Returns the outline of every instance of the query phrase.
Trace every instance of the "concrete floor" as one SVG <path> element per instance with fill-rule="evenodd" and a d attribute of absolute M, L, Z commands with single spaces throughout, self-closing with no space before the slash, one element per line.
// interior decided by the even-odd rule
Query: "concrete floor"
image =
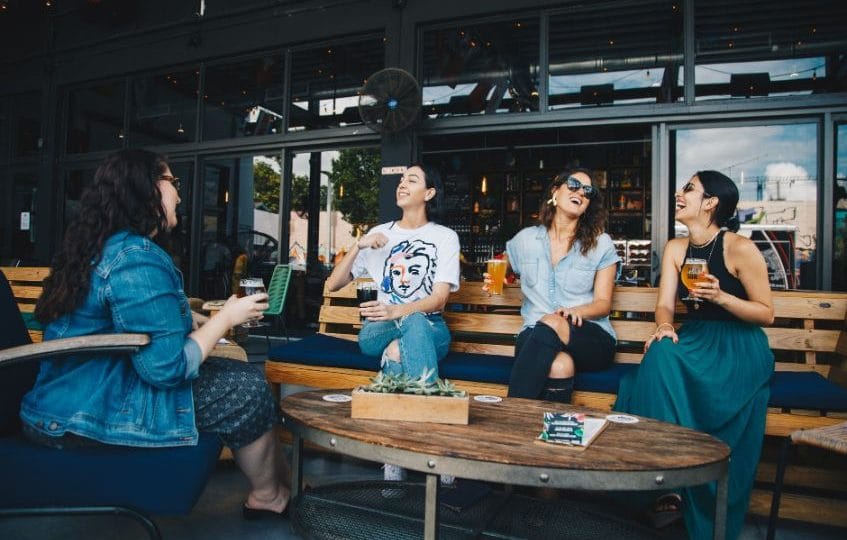
<path fill-rule="evenodd" d="M 231 461 L 221 461 L 196 506 L 188 516 L 154 518 L 166 540 L 265 540 L 284 540 L 302 538 L 291 531 L 287 519 L 246 522 L 241 518 L 241 506 L 248 489 L 246 480 Z M 148 538 L 142 528 L 126 518 L 108 516 L 104 517 L 22 518 L 0 520 L 0 539 L 9 540 L 82 539 L 101 540 L 134 540 Z M 381 479 L 382 473 L 379 464 L 319 453 L 307 454 L 304 466 L 305 483 L 316 486 L 332 482 Z M 776 536 L 779 540 L 840 540 L 847 537 L 847 530 L 795 522 L 782 522 Z M 765 538 L 766 524 L 763 520 L 749 516 L 740 540 L 759 540 Z M 247 345 L 252 361 L 259 370 L 266 349 L 265 340 L 253 338 Z M 683 529 L 673 529 L 668 537 L 684 536 Z"/>

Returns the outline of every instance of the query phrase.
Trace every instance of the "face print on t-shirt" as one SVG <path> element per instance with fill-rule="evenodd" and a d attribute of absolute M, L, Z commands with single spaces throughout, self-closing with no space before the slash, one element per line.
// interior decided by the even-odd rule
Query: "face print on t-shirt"
<path fill-rule="evenodd" d="M 385 262 L 381 287 L 384 292 L 391 295 L 391 303 L 404 303 L 415 300 L 431 294 L 435 273 L 436 245 L 419 240 L 401 242 L 393 247 Z"/>

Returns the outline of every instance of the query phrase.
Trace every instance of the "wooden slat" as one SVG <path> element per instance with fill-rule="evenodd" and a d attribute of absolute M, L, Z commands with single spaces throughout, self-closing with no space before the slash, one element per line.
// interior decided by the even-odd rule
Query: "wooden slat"
<path fill-rule="evenodd" d="M 775 412 L 768 411 L 766 422 L 766 435 L 787 437 L 794 431 L 801 429 L 809 429 L 834 425 L 843 422 L 843 419 L 835 418 L 824 416 L 805 416 L 794 414 Z"/>
<path fill-rule="evenodd" d="M 50 274 L 50 267 L 0 267 L 0 269 L 6 276 L 7 280 L 11 281 L 34 282 L 41 282 Z"/>
<path fill-rule="evenodd" d="M 12 284 L 11 287 L 13 295 L 16 299 L 22 299 L 37 300 L 40 296 L 43 289 L 41 286 L 27 285 L 18 285 Z"/>
<path fill-rule="evenodd" d="M 518 315 L 484 314 L 472 313 L 450 312 L 444 312 L 444 318 L 446 323 L 453 332 L 470 332 L 513 335 L 517 334 L 520 330 L 522 326 L 522 318 Z"/>
<path fill-rule="evenodd" d="M 783 328 L 764 328 L 771 349 L 782 350 L 805 351 L 834 352 L 839 338 L 840 331 L 819 329 L 812 330 Z"/>
<path fill-rule="evenodd" d="M 457 341 L 452 341 L 450 347 L 451 351 L 468 353 L 489 354 L 509 356 L 513 356 L 514 352 L 514 345 L 504 345 L 481 343 L 477 343 Z"/>
<path fill-rule="evenodd" d="M 786 485 L 802 487 L 810 487 L 838 492 L 844 492 L 847 487 L 847 471 L 840 469 L 826 469 L 796 465 L 792 463 L 786 469 L 784 479 Z M 776 463 L 760 462 L 757 469 L 756 480 L 760 482 L 774 483 L 776 475 Z"/>
<path fill-rule="evenodd" d="M 18 308 L 20 312 L 25 313 L 33 313 L 35 309 L 35 304 L 31 303 L 18 303 Z"/>
<path fill-rule="evenodd" d="M 847 294 L 841 293 L 815 293 L 804 291 L 776 291 L 773 296 L 775 313 L 776 318 L 812 319 L 819 320 L 832 320 L 843 321 L 847 315 Z"/>
<path fill-rule="evenodd" d="M 783 493 L 780 502 L 779 516 L 784 519 L 789 519 L 816 523 L 840 527 L 847 527 L 847 501 L 830 498 L 826 498 L 790 493 Z M 770 511 L 772 492 L 755 488 L 752 493 L 748 511 L 753 514 L 763 516 L 768 516 Z"/>

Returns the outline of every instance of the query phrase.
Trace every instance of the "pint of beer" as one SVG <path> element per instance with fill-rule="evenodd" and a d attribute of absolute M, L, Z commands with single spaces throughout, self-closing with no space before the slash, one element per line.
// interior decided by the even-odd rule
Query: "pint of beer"
<path fill-rule="evenodd" d="M 487 261 L 487 272 L 491 281 L 489 288 L 490 294 L 499 295 L 503 293 L 507 264 L 505 260 L 492 259 Z"/>

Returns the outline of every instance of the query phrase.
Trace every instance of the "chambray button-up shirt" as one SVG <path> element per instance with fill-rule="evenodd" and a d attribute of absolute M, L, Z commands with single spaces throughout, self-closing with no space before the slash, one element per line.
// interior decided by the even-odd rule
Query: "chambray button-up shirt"
<path fill-rule="evenodd" d="M 567 308 L 592 303 L 594 294 L 594 280 L 596 272 L 620 261 L 610 236 L 604 233 L 599 236 L 596 245 L 585 256 L 581 252 L 580 240 L 575 241 L 570 251 L 553 268 L 551 254 L 551 241 L 546 228 L 540 225 L 520 230 L 505 246 L 510 265 L 521 278 L 521 289 L 524 296 L 521 312 L 523 319 L 523 328 L 532 327 L 542 317 L 560 307 Z M 616 335 L 607 317 L 590 320 L 599 325 L 616 340 Z"/>

